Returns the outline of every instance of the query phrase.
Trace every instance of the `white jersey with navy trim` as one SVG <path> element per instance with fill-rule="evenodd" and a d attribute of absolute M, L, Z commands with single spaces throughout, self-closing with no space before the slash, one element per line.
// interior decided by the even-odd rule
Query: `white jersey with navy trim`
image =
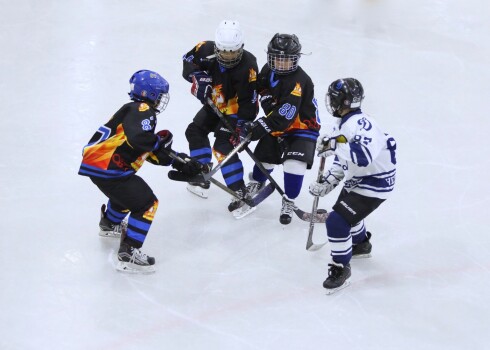
<path fill-rule="evenodd" d="M 339 119 L 334 129 L 334 135 L 345 135 L 347 143 L 338 143 L 335 152 L 335 159 L 330 172 L 339 178 L 344 178 L 344 189 L 366 196 L 386 199 L 394 188 L 396 169 L 396 158 L 395 154 L 396 146 L 395 139 L 381 130 L 375 120 L 360 110 L 356 110 Z"/>

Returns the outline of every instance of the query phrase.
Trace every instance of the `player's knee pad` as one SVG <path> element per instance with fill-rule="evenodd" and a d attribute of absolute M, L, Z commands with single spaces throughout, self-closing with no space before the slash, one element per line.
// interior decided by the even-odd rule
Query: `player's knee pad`
<path fill-rule="evenodd" d="M 350 233 L 351 226 L 338 212 L 333 211 L 329 213 L 326 222 L 327 236 L 330 238 L 345 238 L 349 237 Z"/>
<path fill-rule="evenodd" d="M 193 122 L 188 125 L 188 126 L 185 132 L 185 135 L 188 142 L 194 141 L 197 139 L 205 137 L 206 139 L 208 133 L 206 130 L 200 127 L 196 124 Z"/>
<path fill-rule="evenodd" d="M 286 173 L 303 176 L 305 174 L 307 167 L 307 163 L 306 163 L 302 161 L 292 159 L 288 159 L 284 161 L 283 166 L 284 172 Z"/>
<path fill-rule="evenodd" d="M 142 218 L 151 222 L 153 219 L 158 207 L 159 202 L 157 198 L 153 195 L 151 199 L 143 206 L 139 209 L 131 211 L 131 216 L 135 217 L 136 218 Z"/>

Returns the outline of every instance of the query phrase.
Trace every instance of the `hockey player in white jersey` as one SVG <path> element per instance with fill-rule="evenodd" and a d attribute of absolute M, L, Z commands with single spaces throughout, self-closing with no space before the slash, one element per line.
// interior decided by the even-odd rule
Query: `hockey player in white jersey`
<path fill-rule="evenodd" d="M 332 261 L 329 265 L 328 277 L 323 283 L 329 294 L 348 286 L 351 274 L 350 259 L 358 257 L 370 257 L 372 246 L 370 242 L 371 234 L 365 230 L 364 219 L 388 198 L 395 185 L 396 161 L 395 155 L 396 145 L 394 138 L 383 132 L 372 118 L 360 110 L 364 95 L 364 91 L 360 82 L 353 78 L 337 79 L 329 86 L 325 99 L 326 106 L 329 112 L 338 119 L 335 126 L 331 132 L 320 137 L 317 144 L 318 155 L 322 157 L 335 156 L 332 166 L 322 177 L 320 181 L 311 183 L 309 190 L 313 196 L 324 196 L 330 192 L 343 180 L 344 184 L 340 194 L 326 221 L 327 236 L 330 244 Z"/>

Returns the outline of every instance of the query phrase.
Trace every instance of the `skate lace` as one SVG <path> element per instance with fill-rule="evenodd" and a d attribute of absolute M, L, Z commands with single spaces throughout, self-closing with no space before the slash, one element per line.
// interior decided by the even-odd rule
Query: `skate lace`
<path fill-rule="evenodd" d="M 252 197 L 262 188 L 264 183 L 259 182 L 255 181 L 251 181 L 247 184 L 246 189 L 247 193 Z"/>
<path fill-rule="evenodd" d="M 130 263 L 134 263 L 136 261 L 148 262 L 148 255 L 142 252 L 137 248 L 132 247 L 131 249 L 132 253 L 130 260 Z"/>
<path fill-rule="evenodd" d="M 235 192 L 238 197 L 240 198 L 244 198 L 244 194 L 242 189 L 240 189 Z M 232 203 L 238 202 L 242 201 L 241 200 L 235 197 L 232 198 Z"/>
<path fill-rule="evenodd" d="M 292 215 L 294 208 L 294 202 L 283 199 L 282 204 L 281 214 L 283 215 L 285 214 L 291 216 L 293 216 Z"/>

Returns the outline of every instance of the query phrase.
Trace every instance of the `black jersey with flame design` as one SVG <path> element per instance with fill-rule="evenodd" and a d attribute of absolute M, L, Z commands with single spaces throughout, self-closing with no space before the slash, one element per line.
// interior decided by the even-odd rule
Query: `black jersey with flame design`
<path fill-rule="evenodd" d="M 159 146 L 159 137 L 154 133 L 157 121 L 155 111 L 147 104 L 143 102 L 131 102 L 122 106 L 109 121 L 97 130 L 83 150 L 83 158 L 79 171 L 80 175 L 109 179 L 125 177 L 133 174 L 139 170 L 145 159 L 155 164 L 165 165 L 171 159 L 158 159 L 152 152 Z"/>
<path fill-rule="evenodd" d="M 243 51 L 243 55 L 238 65 L 232 68 L 225 68 L 220 66 L 215 57 L 214 50 L 214 41 L 203 41 L 198 44 L 183 57 L 183 76 L 187 81 L 192 82 L 192 74 L 198 71 L 203 71 L 212 77 L 212 84 L 213 88 L 212 97 L 213 102 L 224 115 L 235 116 L 239 120 L 254 120 L 258 112 L 257 89 L 257 76 L 258 68 L 255 56 L 246 50 Z"/>
<path fill-rule="evenodd" d="M 314 85 L 310 77 L 309 77 L 300 66 L 294 72 L 284 75 L 275 74 L 266 63 L 259 74 L 259 86 L 258 88 L 262 95 L 271 94 L 276 104 L 274 108 L 264 119 L 267 125 L 272 131 L 272 136 L 281 136 L 292 135 L 309 139 L 316 141 L 319 134 L 320 126 L 320 121 L 318 115 L 318 107 L 317 102 L 314 96 Z"/>

